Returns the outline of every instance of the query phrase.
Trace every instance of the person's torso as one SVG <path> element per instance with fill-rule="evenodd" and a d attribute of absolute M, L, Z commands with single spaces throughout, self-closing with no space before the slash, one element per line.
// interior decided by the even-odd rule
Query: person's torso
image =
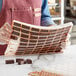
<path fill-rule="evenodd" d="M 23 22 L 30 23 L 28 24 L 40 25 L 41 17 L 41 10 L 42 0 L 37 0 L 39 1 L 35 0 L 3 0 L 2 9 L 0 15 L 0 26 L 2 26 L 5 22 L 9 22 L 11 25 L 12 20 L 15 20 Z"/>

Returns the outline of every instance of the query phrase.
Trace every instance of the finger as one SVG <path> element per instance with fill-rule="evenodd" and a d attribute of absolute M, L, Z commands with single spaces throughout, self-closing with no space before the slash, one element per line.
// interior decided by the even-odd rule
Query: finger
<path fill-rule="evenodd" d="M 9 29 L 10 28 L 4 27 L 2 30 L 7 32 L 10 33 L 13 31 Z"/>
<path fill-rule="evenodd" d="M 66 46 L 71 45 L 71 43 L 70 39 L 71 35 L 69 34 L 68 33 L 66 40 Z"/>
<path fill-rule="evenodd" d="M 66 47 L 66 42 L 62 42 L 60 47 L 63 49 L 67 48 Z"/>
<path fill-rule="evenodd" d="M 0 34 L 0 41 L 3 42 L 8 42 L 10 38 L 9 38 L 4 35 L 4 36 Z"/>
<path fill-rule="evenodd" d="M 11 34 L 12 33 L 9 33 L 6 29 L 2 29 L 2 31 L 0 33 L 3 38 L 3 36 L 9 38 Z"/>
<path fill-rule="evenodd" d="M 0 37 L 0 42 L 7 44 L 9 43 L 9 40 L 1 38 Z"/>
<path fill-rule="evenodd" d="M 19 41 L 17 40 L 12 40 L 12 38 L 9 42 L 9 43 L 5 52 L 5 54 L 9 54 L 10 52 L 11 50 L 12 52 L 11 51 L 12 54 L 16 53 L 17 50 L 19 46 Z"/>
<path fill-rule="evenodd" d="M 7 28 L 11 29 L 11 25 L 9 23 L 5 23 L 3 27 L 7 27 Z"/>
<path fill-rule="evenodd" d="M 66 39 L 67 40 L 65 41 L 70 40 L 71 36 L 72 35 L 68 34 Z"/>
<path fill-rule="evenodd" d="M 9 39 L 10 38 L 10 34 L 8 33 L 1 33 L 1 37 Z"/>
<path fill-rule="evenodd" d="M 6 22 L 2 28 L 2 29 L 6 29 L 10 34 L 12 32 L 12 28 L 10 24 L 7 23 Z"/>
<path fill-rule="evenodd" d="M 62 43 L 61 44 L 61 48 L 64 49 L 68 46 L 72 45 L 71 44 L 71 41 L 68 40 Z"/>
<path fill-rule="evenodd" d="M 67 46 L 71 45 L 71 41 L 69 40 L 66 41 L 66 46 Z"/>
<path fill-rule="evenodd" d="M 5 40 L 9 40 L 10 38 L 11 37 L 7 34 L 1 34 L 0 38 Z"/>

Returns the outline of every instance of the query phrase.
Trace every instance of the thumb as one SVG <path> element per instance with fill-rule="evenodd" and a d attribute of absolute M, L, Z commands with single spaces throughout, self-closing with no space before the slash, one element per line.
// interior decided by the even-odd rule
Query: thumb
<path fill-rule="evenodd" d="M 5 55 L 15 55 L 16 52 L 19 46 L 20 40 L 21 39 L 15 40 L 11 39 L 9 42 L 9 43 L 5 52 Z"/>

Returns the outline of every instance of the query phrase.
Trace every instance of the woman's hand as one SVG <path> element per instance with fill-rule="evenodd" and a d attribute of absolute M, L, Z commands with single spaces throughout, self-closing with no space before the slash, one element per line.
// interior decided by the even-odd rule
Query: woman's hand
<path fill-rule="evenodd" d="M 8 44 L 12 30 L 11 25 L 10 25 L 7 23 L 5 23 L 0 29 L 0 43 Z"/>
<path fill-rule="evenodd" d="M 15 55 L 16 52 L 19 46 L 20 42 L 20 38 L 19 38 L 16 40 L 10 39 L 9 43 L 5 52 L 5 56 L 11 56 Z"/>

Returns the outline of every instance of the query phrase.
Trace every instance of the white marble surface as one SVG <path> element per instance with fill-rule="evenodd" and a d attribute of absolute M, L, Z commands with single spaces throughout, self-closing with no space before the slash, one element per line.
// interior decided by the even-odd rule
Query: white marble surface
<path fill-rule="evenodd" d="M 74 45 L 67 47 L 64 51 L 64 53 L 58 54 L 45 55 L 41 55 L 39 59 L 40 60 L 36 60 L 32 66 L 35 68 L 32 68 L 30 64 L 18 65 L 16 64 L 18 63 L 12 64 L 10 64 L 6 65 L 5 62 L 6 59 L 14 59 L 15 60 L 17 58 L 26 58 L 24 59 L 31 58 L 33 61 L 38 58 L 36 57 L 38 56 L 29 56 L 17 57 L 19 56 L 11 57 L 7 57 L 1 56 L 0 59 L 0 76 L 29 76 L 27 75 L 30 71 L 31 72 L 35 70 L 44 70 L 42 69 L 47 70 L 51 72 L 54 72 L 62 74 L 65 76 L 76 76 L 76 45 Z"/>

